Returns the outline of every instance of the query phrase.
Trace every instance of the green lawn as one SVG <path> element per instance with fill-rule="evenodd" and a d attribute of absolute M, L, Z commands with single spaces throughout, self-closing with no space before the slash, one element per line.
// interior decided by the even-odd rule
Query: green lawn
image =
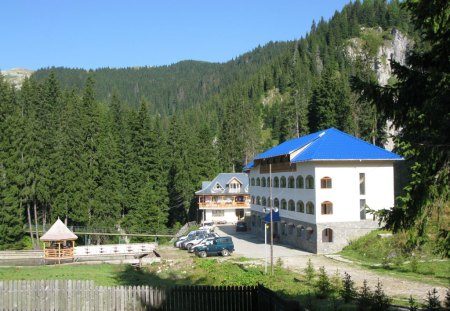
<path fill-rule="evenodd" d="M 317 299 L 314 294 L 314 288 L 306 284 L 303 276 L 276 266 L 274 276 L 264 275 L 262 266 L 256 266 L 244 258 L 237 258 L 232 261 L 219 262 L 215 259 L 196 259 L 175 266 L 169 260 L 147 266 L 141 270 L 137 270 L 128 265 L 121 265 L 99 264 L 95 265 L 77 264 L 33 267 L 10 267 L 0 268 L 0 280 L 40 280 L 51 279 L 92 280 L 98 285 L 108 286 L 121 285 L 143 285 L 160 286 L 183 285 L 255 285 L 259 283 L 275 291 L 286 298 L 300 301 L 303 306 L 313 306 L 322 310 L 332 309 L 333 302 L 329 300 Z M 355 310 L 354 305 L 345 305 L 341 303 L 343 310 Z"/>
<path fill-rule="evenodd" d="M 427 283 L 446 287 L 450 286 L 450 260 L 434 255 L 431 250 L 424 248 L 421 250 L 412 252 L 415 254 L 409 254 L 401 251 L 405 245 L 405 237 L 400 235 L 396 235 L 386 238 L 379 238 L 378 233 L 385 233 L 385 231 L 376 230 L 366 235 L 353 242 L 342 251 L 340 253 L 343 257 L 351 260 L 368 269 L 373 270 L 379 273 L 386 274 L 415 281 Z"/>

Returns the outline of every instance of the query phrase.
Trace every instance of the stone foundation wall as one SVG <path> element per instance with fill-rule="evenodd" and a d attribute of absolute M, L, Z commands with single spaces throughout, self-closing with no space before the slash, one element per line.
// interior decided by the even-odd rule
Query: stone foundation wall
<path fill-rule="evenodd" d="M 377 221 L 369 220 L 365 220 L 350 222 L 336 222 L 313 224 L 296 220 L 282 218 L 281 221 L 274 225 L 275 232 L 274 232 L 280 243 L 290 245 L 302 250 L 314 253 L 334 253 L 340 251 L 344 247 L 349 244 L 350 241 L 368 233 L 373 230 L 379 228 Z M 251 230 L 262 237 L 264 237 L 264 214 L 253 210 L 250 223 Z M 323 242 L 323 229 L 332 229 L 332 242 Z M 261 226 L 258 220 L 262 220 Z"/>

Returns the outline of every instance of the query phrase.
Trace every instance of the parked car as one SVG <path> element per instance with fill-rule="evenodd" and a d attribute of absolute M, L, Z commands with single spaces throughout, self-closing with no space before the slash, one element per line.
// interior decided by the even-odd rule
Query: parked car
<path fill-rule="evenodd" d="M 247 228 L 247 223 L 243 221 L 240 221 L 236 223 L 236 231 L 247 231 L 248 227 Z"/>
<path fill-rule="evenodd" d="M 208 233 L 209 235 L 208 231 L 202 231 L 200 230 L 197 235 L 193 235 L 181 242 L 180 247 L 182 249 L 187 249 L 187 245 L 191 243 L 193 241 L 199 241 L 207 237 Z"/>
<path fill-rule="evenodd" d="M 218 256 L 216 255 L 229 256 L 234 250 L 234 245 L 231 237 L 228 236 L 224 237 L 218 237 L 213 240 L 210 244 L 199 246 L 195 248 L 195 254 L 198 256 L 203 258 L 209 256 Z"/>
<path fill-rule="evenodd" d="M 211 230 L 209 231 L 213 232 L 215 228 L 214 222 L 212 221 L 205 221 L 204 223 L 203 221 L 199 229 Z"/>
<path fill-rule="evenodd" d="M 212 241 L 217 237 L 219 237 L 220 236 L 216 233 L 211 233 L 207 235 L 206 238 L 190 241 L 190 242 L 186 244 L 186 249 L 187 247 L 188 252 L 193 253 L 196 246 L 206 244 L 207 241 Z"/>
<path fill-rule="evenodd" d="M 179 248 L 184 241 L 188 239 L 190 239 L 195 236 L 200 234 L 200 232 L 204 232 L 209 233 L 209 230 L 195 230 L 193 231 L 192 231 L 188 234 L 184 236 L 179 237 L 174 244 L 174 246 Z"/>

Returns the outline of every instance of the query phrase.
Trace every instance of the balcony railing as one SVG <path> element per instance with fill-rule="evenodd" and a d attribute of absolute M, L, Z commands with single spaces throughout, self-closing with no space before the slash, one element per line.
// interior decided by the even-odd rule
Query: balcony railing
<path fill-rule="evenodd" d="M 222 202 L 199 202 L 199 208 L 250 208 L 250 202 L 236 202 L 230 201 L 232 202 L 224 201 Z"/>

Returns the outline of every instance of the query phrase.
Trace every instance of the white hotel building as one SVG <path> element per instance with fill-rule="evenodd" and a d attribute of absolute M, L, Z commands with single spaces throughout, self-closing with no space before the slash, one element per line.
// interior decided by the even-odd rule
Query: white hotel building
<path fill-rule="evenodd" d="M 394 174 L 393 163 L 403 159 L 398 155 L 373 145 L 336 129 L 332 128 L 287 141 L 255 157 L 256 158 L 244 168 L 249 175 L 251 203 L 251 229 L 264 235 L 264 212 L 271 204 L 280 211 L 281 222 L 274 222 L 274 235 L 282 242 L 313 253 L 331 253 L 341 250 L 349 241 L 378 227 L 378 221 L 368 212 L 368 208 L 375 210 L 393 207 L 394 203 Z"/>

